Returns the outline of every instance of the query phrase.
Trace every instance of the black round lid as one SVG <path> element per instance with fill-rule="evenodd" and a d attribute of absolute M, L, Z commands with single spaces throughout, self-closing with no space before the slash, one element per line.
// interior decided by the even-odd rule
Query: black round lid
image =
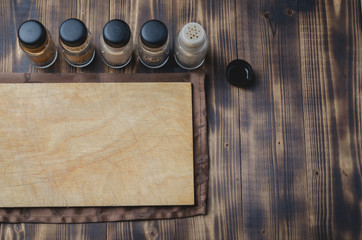
<path fill-rule="evenodd" d="M 73 47 L 76 47 L 81 45 L 86 41 L 87 37 L 87 29 L 85 25 L 82 21 L 79 20 L 74 18 L 72 18 L 65 20 L 60 26 L 59 31 L 59 35 L 61 40 L 65 45 Z"/>
<path fill-rule="evenodd" d="M 168 31 L 166 25 L 162 22 L 158 20 L 150 20 L 143 24 L 143 25 L 141 29 L 140 36 L 143 43 L 144 44 L 148 47 L 152 48 L 156 48 L 160 47 L 166 43 L 168 36 Z"/>
<path fill-rule="evenodd" d="M 46 40 L 47 36 L 46 30 L 44 26 L 39 22 L 35 20 L 28 20 L 21 25 L 18 30 L 18 36 L 19 40 L 23 46 L 30 49 L 34 49 L 38 48 L 44 44 Z"/>
<path fill-rule="evenodd" d="M 231 61 L 228 65 L 226 69 L 226 77 L 228 82 L 233 85 L 239 87 L 245 87 L 251 85 L 254 81 L 254 74 L 251 65 L 247 62 L 243 60 L 239 59 L 238 59 Z"/>
<path fill-rule="evenodd" d="M 106 44 L 110 46 L 115 48 L 119 48 L 125 46 L 129 41 L 131 36 L 131 32 L 129 27 L 127 23 L 121 20 L 115 19 L 110 21 L 104 26 L 103 31 L 103 38 Z"/>

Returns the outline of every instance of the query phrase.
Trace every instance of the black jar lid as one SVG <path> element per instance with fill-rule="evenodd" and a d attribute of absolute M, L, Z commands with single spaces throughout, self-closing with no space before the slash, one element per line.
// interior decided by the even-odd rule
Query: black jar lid
<path fill-rule="evenodd" d="M 106 24 L 103 29 L 103 38 L 106 44 L 110 46 L 115 48 L 119 48 L 125 46 L 129 41 L 131 36 L 131 32 L 129 26 L 126 22 L 123 21 L 118 19 L 113 19 L 115 20 L 112 20 L 107 23 Z"/>
<path fill-rule="evenodd" d="M 87 40 L 87 36 L 88 34 L 87 29 L 85 25 L 82 21 L 79 20 L 74 18 L 71 18 L 66 20 L 60 25 L 59 32 L 59 36 L 62 42 L 66 45 L 72 47 L 76 47 L 81 45 Z"/>
<path fill-rule="evenodd" d="M 34 49 L 38 48 L 44 44 L 46 40 L 47 36 L 46 30 L 44 26 L 39 22 L 35 20 L 28 20 L 21 25 L 18 30 L 18 37 L 21 44 L 25 47 L 30 49 Z"/>
<path fill-rule="evenodd" d="M 168 31 L 166 25 L 162 22 L 158 20 L 150 20 L 143 24 L 143 25 L 141 29 L 140 36 L 143 43 L 144 44 L 148 47 L 152 48 L 156 48 L 160 47 L 166 43 L 168 36 Z"/>
<path fill-rule="evenodd" d="M 228 65 L 226 69 L 226 77 L 228 82 L 233 85 L 239 87 L 243 87 L 250 86 L 254 81 L 254 74 L 251 65 L 247 62 L 243 60 L 239 59 L 238 59 L 231 61 Z"/>

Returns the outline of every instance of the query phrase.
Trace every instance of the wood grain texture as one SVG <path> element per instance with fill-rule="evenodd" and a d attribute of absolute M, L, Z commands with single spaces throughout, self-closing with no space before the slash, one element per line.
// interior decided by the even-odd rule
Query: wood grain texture
<path fill-rule="evenodd" d="M 191 221 L 187 219 L 176 219 L 176 239 L 242 239 L 242 219 L 240 163 L 240 148 L 239 125 L 238 89 L 225 82 L 224 71 L 229 61 L 238 57 L 235 50 L 237 46 L 236 31 L 236 20 L 235 1 L 230 0 L 221 2 L 214 1 L 174 1 L 175 7 L 173 13 L 177 16 L 174 20 L 175 32 L 179 31 L 185 23 L 196 21 L 204 27 L 209 39 L 210 46 L 205 65 L 198 71 L 206 71 L 208 78 L 206 89 L 207 93 L 210 159 L 209 196 L 208 207 L 211 213 L 205 217 L 195 218 Z"/>
<path fill-rule="evenodd" d="M 243 239 L 299 239 L 303 236 L 308 236 L 307 192 L 306 165 L 304 154 L 304 134 L 302 100 L 301 78 L 299 44 L 298 19 L 295 13 L 298 6 L 296 1 L 260 1 L 257 7 L 250 1 L 239 1 L 237 12 L 238 34 L 238 53 L 240 58 L 249 60 L 257 76 L 257 80 L 254 86 L 245 90 L 240 90 L 240 125 L 242 177 Z"/>
<path fill-rule="evenodd" d="M 172 69 L 175 64 L 172 55 L 166 65 L 160 69 L 150 69 L 146 67 L 139 61 L 137 47 L 139 32 L 143 24 L 147 21 L 153 19 L 157 19 L 163 21 L 167 26 L 172 46 L 174 37 L 172 20 L 174 16 L 172 15 L 173 11 L 173 1 L 165 0 L 151 1 L 133 0 L 135 1 L 117 0 L 110 0 L 110 18 L 120 18 L 125 20 L 129 25 L 132 31 L 134 47 L 133 58 L 130 65 L 123 70 L 108 70 L 111 72 L 136 72 L 141 73 L 164 72 L 172 72 Z M 133 223 L 127 222 L 107 223 L 107 232 L 114 229 L 116 232 L 107 236 L 107 240 L 122 239 L 156 239 L 160 236 L 164 236 L 163 232 L 168 233 L 170 237 L 165 239 L 173 239 L 175 228 L 175 220 L 169 220 L 165 221 L 159 220 L 153 220 L 149 221 L 138 221 Z M 167 221 L 167 224 L 162 223 Z"/>
<path fill-rule="evenodd" d="M 42 21 L 50 32 L 55 42 L 58 42 L 58 28 L 62 21 L 70 17 L 79 17 L 82 12 L 78 7 L 82 2 L 81 0 L 73 1 L 58 1 L 54 0 L 48 1 L 39 0 L 39 1 L 24 0 L 18 1 L 5 0 L 0 2 L 1 10 L 1 19 L 0 23 L 2 24 L 0 38 L 1 44 L 4 48 L 1 52 L 0 66 L 0 72 L 75 72 L 94 71 L 92 67 L 84 69 L 76 69 L 68 65 L 61 54 L 58 59 L 52 67 L 44 70 L 40 70 L 31 66 L 27 58 L 21 53 L 16 36 L 17 30 L 21 23 L 31 18 Z M 52 227 L 49 225 L 23 224 L 23 228 L 24 236 L 29 239 L 70 239 L 72 235 L 80 234 L 83 236 L 98 236 L 98 239 L 106 239 L 106 223 L 94 224 L 89 228 L 89 224 L 59 225 Z M 110 8 L 108 1 L 89 1 L 92 3 L 83 8 L 83 14 L 89 15 L 92 11 L 92 20 L 94 24 L 101 25 L 109 19 L 109 11 L 105 10 Z M 105 68 L 100 62 L 98 53 L 95 59 L 97 68 L 96 72 L 102 72 Z M 99 31 L 96 27 L 93 34 Z M 87 26 L 93 31 L 93 26 Z M 98 49 L 98 39 L 95 43 Z M 7 228 L 9 231 L 16 228 Z"/>
<path fill-rule="evenodd" d="M 362 239 L 362 198 L 361 169 L 362 160 L 361 151 L 361 125 L 362 112 L 361 107 L 361 89 L 362 54 L 360 1 L 343 2 L 337 1 L 315 2 L 307 1 L 300 3 L 300 18 L 299 31 L 300 31 L 303 102 L 305 142 L 305 160 L 307 164 L 308 201 L 310 233 L 310 239 Z"/>
<path fill-rule="evenodd" d="M 93 34 L 99 36 L 99 26 L 108 19 L 119 17 L 130 23 L 135 42 L 142 23 L 152 18 L 158 18 L 165 21 L 173 38 L 182 25 L 189 21 L 197 21 L 203 25 L 210 38 L 210 49 L 204 66 L 197 71 L 207 71 L 207 95 L 209 119 L 210 173 L 209 192 L 209 214 L 205 216 L 174 220 L 142 221 L 96 224 L 52 225 L 22 224 L 1 224 L 0 239 L 89 239 L 134 239 L 362 239 L 361 207 L 362 89 L 361 5 L 359 1 L 326 0 L 260 1 L 238 0 L 216 1 L 208 0 L 138 1 L 113 0 L 107 1 L 64 1 L 64 6 L 55 1 L 15 1 L 5 0 L 0 3 L 1 18 L 0 25 L 0 72 L 37 72 L 19 50 L 16 40 L 16 25 L 29 17 L 45 20 L 54 36 L 61 21 L 70 16 L 77 16 L 80 4 L 88 17 L 89 28 L 94 30 Z M 239 90 L 227 84 L 224 75 L 224 69 L 227 63 L 236 57 L 243 58 L 251 63 L 257 76 L 257 82 L 252 88 Z M 80 71 L 70 67 L 61 58 L 53 68 L 45 70 L 51 72 L 81 72 L 86 71 L 119 73 L 126 72 L 175 72 L 184 71 L 176 65 L 173 59 L 162 69 L 150 70 L 141 65 L 135 57 L 127 68 L 120 70 L 109 69 L 98 63 Z"/>
<path fill-rule="evenodd" d="M 0 207 L 116 206 L 189 205 L 194 204 L 193 171 L 192 110 L 191 83 L 58 83 L 54 84 L 0 84 L 0 167 L 1 171 L 0 180 L 1 190 Z"/>

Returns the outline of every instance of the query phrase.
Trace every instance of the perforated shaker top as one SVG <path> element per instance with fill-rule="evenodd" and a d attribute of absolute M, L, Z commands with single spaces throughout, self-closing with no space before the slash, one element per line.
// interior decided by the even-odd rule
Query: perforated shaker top
<path fill-rule="evenodd" d="M 184 43 L 189 46 L 191 47 L 195 47 L 200 45 L 205 41 L 206 35 L 205 31 L 204 30 L 201 25 L 195 22 L 190 22 L 183 27 L 181 31 L 181 37 Z"/>

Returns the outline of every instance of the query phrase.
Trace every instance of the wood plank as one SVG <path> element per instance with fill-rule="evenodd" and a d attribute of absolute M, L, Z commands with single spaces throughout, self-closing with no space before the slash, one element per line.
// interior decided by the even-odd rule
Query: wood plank
<path fill-rule="evenodd" d="M 6 15 L 9 15 L 7 22 L 12 23 L 7 25 L 5 29 L 9 30 L 7 36 L 9 48 L 6 49 L 8 58 L 7 62 L 11 64 L 12 72 L 105 72 L 108 68 L 102 63 L 99 47 L 99 34 L 102 30 L 103 26 L 109 19 L 109 1 L 93 1 L 77 0 L 79 1 L 66 0 L 61 2 L 55 1 L 36 0 L 31 2 L 27 1 L 12 1 L 7 4 L 2 4 L 5 10 Z M 48 29 L 52 36 L 55 43 L 58 43 L 58 33 L 61 22 L 72 17 L 77 18 L 83 21 L 92 34 L 94 43 L 96 47 L 96 56 L 93 62 L 87 68 L 75 68 L 69 65 L 65 60 L 62 54 L 60 53 L 57 60 L 50 68 L 44 69 L 39 69 L 31 65 L 30 61 L 26 57 L 22 52 L 18 45 L 17 36 L 17 28 L 25 21 L 29 19 L 34 19 L 39 21 Z"/>
<path fill-rule="evenodd" d="M 12 11 L 17 18 L 19 24 L 28 16 L 32 18 L 40 20 L 50 31 L 55 42 L 58 43 L 58 29 L 61 22 L 67 18 L 74 17 L 81 19 L 92 32 L 96 48 L 96 56 L 93 64 L 84 69 L 76 69 L 68 65 L 60 53 L 57 60 L 53 66 L 48 69 L 40 70 L 30 66 L 25 57 L 19 51 L 15 56 L 21 56 L 22 61 L 13 64 L 13 72 L 65 72 L 102 72 L 107 69 L 102 62 L 100 58 L 98 33 L 103 24 L 109 19 L 109 1 L 88 1 L 78 0 L 50 1 L 38 0 L 36 1 L 16 1 L 23 7 L 17 7 Z M 56 225 L 50 225 L 24 224 L 24 230 L 28 239 L 69 239 L 73 236 L 80 236 L 86 239 L 92 239 L 93 236 L 98 239 L 106 239 L 106 223 L 100 223 L 98 224 L 76 224 L 66 225 L 62 224 Z M 54 234 L 54 228 L 57 235 Z"/>
<path fill-rule="evenodd" d="M 0 129 L 1 135 L 0 150 L 1 168 L 0 183 L 2 195 L 0 201 L 1 207 L 69 206 L 80 206 L 189 205 L 194 203 L 193 176 L 192 109 L 190 83 L 71 83 L 59 83 L 55 84 L 0 84 Z"/>
<path fill-rule="evenodd" d="M 210 46 L 205 63 L 198 71 L 207 72 L 207 107 L 208 113 L 210 166 L 208 204 L 208 216 L 189 219 L 176 219 L 175 239 L 242 239 L 242 217 L 240 167 L 240 144 L 238 116 L 239 112 L 238 103 L 238 89 L 230 85 L 225 78 L 225 68 L 229 61 L 237 58 L 236 43 L 236 29 L 235 1 L 223 1 L 221 5 L 218 1 L 174 1 L 173 14 L 173 22 L 175 34 L 188 22 L 195 21 L 203 26 L 208 36 Z M 180 67 L 176 67 L 177 71 L 182 71 Z"/>
<path fill-rule="evenodd" d="M 165 0 L 152 1 L 136 0 L 131 1 L 119 0 L 110 0 L 110 18 L 120 18 L 125 20 L 129 25 L 132 32 L 134 47 L 133 58 L 129 66 L 124 69 L 118 70 L 108 70 L 111 72 L 135 72 L 139 73 L 166 72 L 175 72 L 174 69 L 175 64 L 172 55 L 166 65 L 159 69 L 150 69 L 146 67 L 139 61 L 138 56 L 137 45 L 140 29 L 145 22 L 151 19 L 157 19 L 163 21 L 167 27 L 170 35 L 172 46 L 175 33 L 173 28 L 172 19 L 176 16 L 173 16 L 173 1 Z M 127 221 L 107 223 L 107 240 L 120 239 L 156 239 L 157 236 L 162 237 L 164 233 L 170 236 L 164 239 L 173 239 L 175 230 L 175 220 L 171 219 L 169 220 L 157 220 L 141 221 L 127 222 Z"/>
<path fill-rule="evenodd" d="M 147 21 L 152 19 L 156 19 L 162 21 L 167 27 L 169 34 L 170 42 L 172 47 L 174 42 L 175 32 L 172 22 L 173 16 L 173 1 L 167 0 L 162 0 L 154 1 L 150 0 L 146 1 L 142 0 L 136 0 L 132 1 L 131 10 L 131 14 L 132 20 L 130 21 L 133 28 L 134 43 L 137 43 L 139 35 L 140 30 L 143 24 Z M 145 66 L 139 61 L 138 56 L 138 51 L 136 46 L 134 53 L 135 60 L 135 66 L 133 70 L 138 73 L 161 72 L 173 72 L 173 67 L 175 63 L 172 56 L 172 50 L 170 56 L 170 57 L 167 63 L 162 67 L 158 69 L 151 69 Z M 120 8 L 124 3 L 120 0 L 115 0 L 115 7 L 119 6 Z"/>
<path fill-rule="evenodd" d="M 37 239 L 41 240 L 52 239 L 61 240 L 70 239 L 68 234 L 67 233 L 68 229 L 69 229 L 67 225 L 61 224 L 5 224 L 12 227 L 8 229 L 9 236 L 11 233 L 11 237 L 7 238 L 5 236 L 5 239 Z M 81 226 L 80 223 L 79 226 Z"/>
<path fill-rule="evenodd" d="M 197 71 L 207 72 L 207 109 L 208 113 L 210 168 L 209 173 L 208 215 L 189 219 L 176 219 L 176 239 L 242 239 L 242 227 L 241 180 L 239 121 L 238 117 L 239 113 L 238 101 L 239 93 L 238 89 L 227 82 L 225 78 L 225 69 L 228 63 L 237 57 L 236 44 L 236 10 L 235 1 L 231 0 L 219 1 L 204 1 L 190 0 L 188 1 L 174 1 L 173 20 L 175 34 L 181 29 L 183 25 L 191 21 L 196 21 L 203 26 L 208 36 L 210 46 L 204 66 Z"/>
<path fill-rule="evenodd" d="M 75 1 L 69 0 L 71 1 L 53 1 L 53 6 L 47 6 L 47 10 L 57 17 L 52 19 L 53 24 L 51 26 L 59 27 L 60 23 L 65 19 L 57 20 L 57 19 L 65 17 L 77 17 L 83 21 L 92 32 L 92 35 L 95 41 L 96 55 L 94 61 L 91 65 L 84 69 L 76 71 L 83 72 L 106 72 L 108 68 L 102 63 L 100 52 L 99 38 L 104 24 L 109 20 L 109 8 L 110 6 L 109 1 L 86 0 L 79 0 Z M 67 225 L 66 232 L 67 239 L 106 239 L 107 235 L 106 227 L 106 223 L 99 223 L 97 224 L 73 224 Z M 62 62 L 58 60 L 58 69 L 50 71 L 54 72 L 73 72 L 74 68 L 70 67 L 63 58 Z M 29 224 L 27 228 L 32 228 L 34 225 Z M 50 239 L 53 237 L 50 236 L 43 239 Z M 57 37 L 58 35 L 58 30 L 55 30 Z M 76 2 L 76 6 L 72 5 Z M 60 227 L 64 225 L 56 225 Z M 38 237 L 33 238 L 38 240 Z M 62 10 L 56 9 L 61 8 Z M 60 7 L 61 5 L 65 7 Z"/>
<path fill-rule="evenodd" d="M 361 198 L 362 192 L 361 182 L 362 117 L 362 101 L 361 97 L 362 87 L 362 52 L 361 13 L 358 1 L 335 1 L 315 2 L 308 1 L 300 3 L 299 24 L 301 55 L 303 102 L 308 188 L 308 202 L 310 219 L 311 239 L 362 239 L 362 224 L 361 220 L 362 212 Z"/>
<path fill-rule="evenodd" d="M 77 17 L 77 1 L 44 1 L 40 0 L 34 1 L 10 1 L 6 0 L 1 2 L 0 6 L 2 19 L 0 28 L 2 33 L 0 36 L 0 42 L 2 47 L 0 51 L 0 72 L 71 72 L 75 70 L 67 64 L 61 54 L 56 62 L 51 68 L 43 70 L 36 69 L 30 65 L 28 60 L 21 51 L 18 45 L 16 33 L 17 33 L 17 27 L 24 21 L 30 18 L 40 20 L 50 31 L 55 42 L 58 43 L 58 28 L 61 22 L 67 17 Z M 68 239 L 73 235 L 80 233 L 84 236 L 94 235 L 96 232 L 97 239 L 105 239 L 106 235 L 106 223 L 101 223 L 97 224 L 93 224 L 90 229 L 87 224 L 74 224 L 70 225 L 58 224 L 49 225 L 45 224 L 40 225 L 36 224 L 1 224 L 0 233 L 0 239 Z M 102 24 L 101 18 L 108 19 L 108 11 L 103 11 L 108 8 L 108 1 L 92 1 L 97 3 L 97 7 L 93 7 L 92 16 L 96 24 Z M 88 12 L 88 9 L 83 9 L 83 14 Z M 91 4 L 87 7 L 95 6 Z M 100 63 L 98 66 L 103 67 Z M 92 29 L 92 25 L 88 26 Z M 100 71 L 99 67 L 96 71 Z"/>
<path fill-rule="evenodd" d="M 94 59 L 92 63 L 88 67 L 82 68 L 76 68 L 77 72 L 105 72 L 109 69 L 103 62 L 101 58 L 100 43 L 100 37 L 102 33 L 103 27 L 109 20 L 109 1 L 101 1 L 91 0 L 93 1 L 85 0 L 77 0 L 77 6 L 76 11 L 70 16 L 76 17 L 83 21 L 86 25 L 92 34 L 93 39 L 95 46 L 96 54 Z M 74 1 L 70 0 L 68 4 L 71 5 Z"/>
<path fill-rule="evenodd" d="M 300 64 L 298 22 L 296 12 L 298 8 L 297 1 L 237 1 L 237 16 L 238 56 L 250 62 L 256 74 L 256 84 L 248 89 L 240 89 L 240 124 L 242 175 L 243 233 L 244 239 L 304 239 L 308 234 L 309 229 L 308 222 L 307 193 L 304 135 Z"/>
<path fill-rule="evenodd" d="M 126 22 L 129 26 L 131 30 L 131 34 L 133 43 L 133 47 L 134 49 L 131 61 L 125 68 L 119 69 L 108 68 L 108 73 L 130 73 L 135 72 L 135 63 L 137 62 L 137 58 L 136 53 L 139 28 L 137 24 L 137 20 L 138 10 L 137 12 L 138 5 L 138 1 L 128 1 L 110 0 L 109 5 L 109 20 L 116 19 L 120 19 Z"/>
<path fill-rule="evenodd" d="M 16 37 L 14 33 L 14 25 L 13 18 L 14 11 L 12 11 L 13 1 L 7 0 L 3 0 L 0 5 L 0 14 L 1 18 L 0 25 L 1 32 L 0 37 L 0 72 L 12 72 L 13 58 L 15 57 L 13 53 L 13 46 L 16 45 Z"/>

